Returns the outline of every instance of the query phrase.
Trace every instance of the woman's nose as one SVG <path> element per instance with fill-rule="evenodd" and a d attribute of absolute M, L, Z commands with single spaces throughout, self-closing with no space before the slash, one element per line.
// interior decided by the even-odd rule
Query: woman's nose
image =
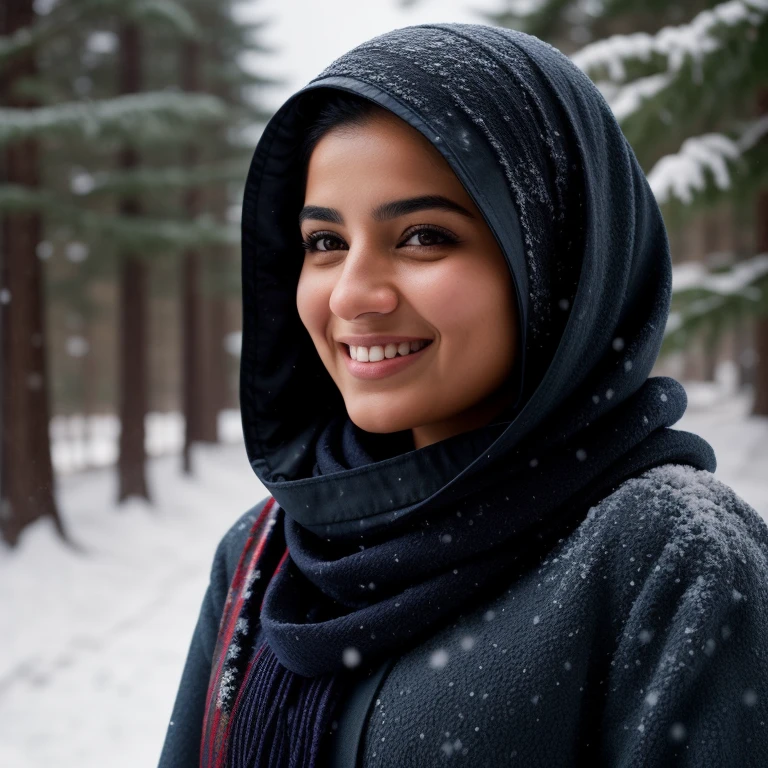
<path fill-rule="evenodd" d="M 398 303 L 397 291 L 387 257 L 367 252 L 350 250 L 346 257 L 330 296 L 330 310 L 339 318 L 351 321 L 366 313 L 386 314 L 394 311 Z"/>

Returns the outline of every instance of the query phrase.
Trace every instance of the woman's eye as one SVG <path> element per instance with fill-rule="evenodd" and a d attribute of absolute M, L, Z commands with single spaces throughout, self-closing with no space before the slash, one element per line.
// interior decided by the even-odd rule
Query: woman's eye
<path fill-rule="evenodd" d="M 452 244 L 458 242 L 456 238 L 448 233 L 433 227 L 423 227 L 412 232 L 398 247 L 431 247 Z M 329 233 L 316 232 L 310 235 L 301 243 L 306 252 L 327 252 L 345 249 L 345 242 L 339 237 Z"/>
<path fill-rule="evenodd" d="M 338 243 L 342 242 L 338 237 L 331 235 L 317 233 L 319 234 L 312 235 L 305 241 L 302 244 L 305 250 L 312 251 L 325 252 L 331 250 L 339 250 L 336 248 L 318 247 L 318 243 L 329 241 L 335 241 Z"/>
<path fill-rule="evenodd" d="M 454 241 L 449 236 L 438 230 L 431 228 L 423 228 L 413 232 L 404 245 L 429 246 L 440 245 Z M 411 242 L 414 238 L 418 241 L 414 243 Z"/>

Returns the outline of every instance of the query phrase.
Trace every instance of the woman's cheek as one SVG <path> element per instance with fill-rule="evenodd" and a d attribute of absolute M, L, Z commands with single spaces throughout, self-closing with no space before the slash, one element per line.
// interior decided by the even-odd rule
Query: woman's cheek
<path fill-rule="evenodd" d="M 317 346 L 319 339 L 325 336 L 325 330 L 328 320 L 328 297 L 323 294 L 323 282 L 306 270 L 302 270 L 297 287 L 296 301 L 298 313 L 302 323 L 310 334 Z"/>
<path fill-rule="evenodd" d="M 478 274 L 465 264 L 458 265 L 446 262 L 444 270 L 431 272 L 423 284 L 418 286 L 412 302 L 415 310 L 440 333 L 441 342 L 447 346 L 463 345 L 471 341 L 473 346 L 487 343 L 487 327 L 481 327 L 486 323 L 489 286 L 484 283 L 478 285 Z"/>

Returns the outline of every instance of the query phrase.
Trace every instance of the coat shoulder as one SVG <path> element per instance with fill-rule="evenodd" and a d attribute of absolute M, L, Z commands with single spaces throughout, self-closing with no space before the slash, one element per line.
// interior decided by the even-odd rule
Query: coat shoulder
<path fill-rule="evenodd" d="M 758 726 L 768 712 L 757 694 L 768 682 L 768 668 L 765 663 L 768 610 L 764 586 L 768 563 L 768 525 L 752 507 L 710 472 L 681 465 L 662 465 L 626 482 L 594 508 L 593 521 L 607 534 L 602 538 L 611 636 L 613 641 L 603 723 L 606 764 L 763 765 L 755 759 L 768 753 L 764 729 Z"/>
<path fill-rule="evenodd" d="M 679 464 L 667 464 L 648 470 L 638 477 L 625 480 L 616 490 L 590 509 L 585 522 L 590 529 L 600 529 L 603 535 L 622 550 L 634 545 L 653 549 L 655 557 L 661 548 L 681 555 L 686 551 L 691 554 L 704 549 L 721 548 L 744 557 L 768 557 L 768 523 L 729 486 L 718 479 L 710 472 Z"/>
<path fill-rule="evenodd" d="M 754 591 L 768 570 L 768 523 L 731 488 L 709 472 L 684 465 L 668 464 L 653 468 L 636 477 L 626 480 L 589 510 L 585 518 L 556 554 L 579 567 L 583 579 L 593 575 L 611 595 L 617 610 L 622 613 L 636 602 L 642 584 L 652 591 L 672 592 L 689 585 L 717 584 L 720 590 Z"/>

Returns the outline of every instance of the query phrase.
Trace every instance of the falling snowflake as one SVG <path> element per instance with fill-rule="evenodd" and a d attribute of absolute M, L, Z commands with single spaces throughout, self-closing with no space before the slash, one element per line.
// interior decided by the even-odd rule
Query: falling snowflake
<path fill-rule="evenodd" d="M 354 647 L 351 646 L 344 649 L 342 659 L 345 666 L 349 668 L 353 668 L 359 665 L 361 661 L 361 653 Z"/>
<path fill-rule="evenodd" d="M 443 648 L 439 648 L 430 655 L 429 663 L 432 668 L 441 669 L 447 665 L 449 659 L 449 655 L 447 650 Z"/>

